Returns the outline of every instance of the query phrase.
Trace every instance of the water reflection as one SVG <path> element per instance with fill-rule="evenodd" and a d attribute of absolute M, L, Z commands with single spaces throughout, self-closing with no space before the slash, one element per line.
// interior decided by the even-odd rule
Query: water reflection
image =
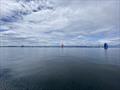
<path fill-rule="evenodd" d="M 64 48 L 60 48 L 59 50 L 60 56 L 64 56 Z"/>
<path fill-rule="evenodd" d="M 105 59 L 107 63 L 108 61 L 108 50 L 106 49 L 104 51 L 105 55 Z"/>

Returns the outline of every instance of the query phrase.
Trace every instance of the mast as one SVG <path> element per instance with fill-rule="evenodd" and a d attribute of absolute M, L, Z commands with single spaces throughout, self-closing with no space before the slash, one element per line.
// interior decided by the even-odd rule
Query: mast
<path fill-rule="evenodd" d="M 104 49 L 108 49 L 108 41 L 105 41 L 104 44 Z M 108 34 L 107 32 L 102 34 L 104 35 L 105 38 Z"/>

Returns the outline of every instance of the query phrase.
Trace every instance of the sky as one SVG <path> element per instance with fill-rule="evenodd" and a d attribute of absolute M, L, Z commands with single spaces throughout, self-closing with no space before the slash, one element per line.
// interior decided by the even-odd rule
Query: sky
<path fill-rule="evenodd" d="M 0 45 L 3 46 L 14 45 L 18 46 L 20 45 L 41 46 L 46 46 L 51 45 L 49 46 L 59 45 L 64 42 L 64 45 L 75 45 L 80 46 L 85 45 L 92 46 L 97 45 L 102 45 L 106 42 L 110 45 L 119 45 L 120 47 L 120 0 L 0 0 Z"/>

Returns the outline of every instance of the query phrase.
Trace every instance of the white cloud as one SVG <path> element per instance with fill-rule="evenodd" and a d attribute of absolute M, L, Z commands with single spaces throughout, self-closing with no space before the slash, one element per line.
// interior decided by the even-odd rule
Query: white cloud
<path fill-rule="evenodd" d="M 16 0 L 0 0 L 0 19 L 4 17 L 6 17 L 6 15 L 11 15 L 13 13 L 10 11 L 13 11 L 17 9 L 18 9 L 19 5 L 19 4 L 14 1 Z"/>
<path fill-rule="evenodd" d="M 85 44 L 94 45 L 98 45 L 105 42 L 110 42 L 110 44 L 117 43 L 118 45 L 118 40 L 112 40 L 109 38 L 119 38 L 120 31 L 119 30 L 119 23 L 120 16 L 118 15 L 119 9 L 120 11 L 119 4 L 120 2 L 116 1 L 118 0 L 114 0 L 106 1 L 108 0 L 102 1 L 95 0 L 89 1 L 77 0 L 69 1 L 67 0 L 63 1 L 53 0 L 51 1 L 55 3 L 54 4 L 50 4 L 48 0 L 48 2 L 40 3 L 36 3 L 37 0 L 28 3 L 28 2 L 23 3 L 24 0 L 21 2 L 17 2 L 14 0 L 1 0 L 1 2 L 0 2 L 2 6 L 0 8 L 2 14 L 0 16 L 1 28 L 0 26 L 1 32 L 1 42 L 3 45 L 10 44 L 17 45 L 21 44 L 36 45 L 58 45 L 61 40 L 63 40 L 66 45 L 87 45 Z M 18 20 L 8 22 L 2 21 L 2 18 L 11 17 L 13 13 L 13 11 L 19 11 L 23 14 L 17 17 L 23 17 L 21 18 L 14 18 Z M 45 6 L 45 8 L 38 10 L 39 5 L 40 6 Z M 25 12 L 29 12 L 28 13 L 24 15 Z M 7 31 L 2 31 L 4 30 L 9 30 Z M 23 6 L 20 5 L 22 4 Z M 103 36 L 104 33 L 104 38 Z"/>

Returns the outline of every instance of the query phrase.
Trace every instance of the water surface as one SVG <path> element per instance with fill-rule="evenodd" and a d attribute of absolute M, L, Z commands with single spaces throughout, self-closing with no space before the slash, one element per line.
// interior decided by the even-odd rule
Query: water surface
<path fill-rule="evenodd" d="M 23 47 L 25 48 L 16 47 L 10 48 L 4 47 L 6 48 L 0 48 L 0 90 L 120 90 L 120 48 L 110 48 L 107 50 L 102 49 L 104 48 L 31 48 Z"/>

